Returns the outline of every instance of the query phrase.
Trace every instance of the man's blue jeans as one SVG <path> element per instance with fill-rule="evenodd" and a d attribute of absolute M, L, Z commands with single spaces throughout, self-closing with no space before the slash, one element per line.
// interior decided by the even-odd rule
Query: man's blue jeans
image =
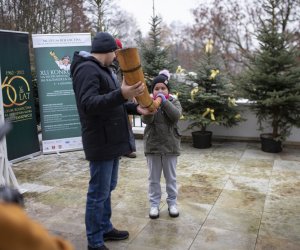
<path fill-rule="evenodd" d="M 116 159 L 104 161 L 90 161 L 90 178 L 87 196 L 86 209 L 85 221 L 86 225 L 86 230 L 88 245 L 95 248 L 104 245 L 103 234 L 108 232 L 114 229 L 110 220 L 112 211 L 111 210 L 111 191 L 114 190 L 117 184 L 119 162 L 119 158 Z"/>

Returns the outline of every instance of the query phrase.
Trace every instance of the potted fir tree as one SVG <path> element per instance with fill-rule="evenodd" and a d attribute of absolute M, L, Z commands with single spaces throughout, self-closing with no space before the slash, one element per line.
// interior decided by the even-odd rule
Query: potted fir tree
<path fill-rule="evenodd" d="M 253 101 L 252 108 L 256 114 L 260 126 L 259 127 L 263 132 L 266 127 L 273 129 L 270 133 L 261 134 L 262 151 L 276 153 L 282 151 L 282 143 L 290 133 L 292 126 L 300 127 L 300 73 L 299 50 L 293 44 L 293 33 L 288 28 L 288 22 L 291 18 L 289 15 L 293 7 L 292 5 L 286 5 L 281 1 L 266 0 L 263 6 L 266 16 L 264 19 L 260 19 L 261 24 L 258 33 L 259 48 L 252 57 L 249 68 L 245 72 L 241 86 L 246 98 Z M 287 13 L 282 16 L 281 13 Z"/>
<path fill-rule="evenodd" d="M 205 53 L 199 57 L 199 61 L 195 62 L 197 67 L 196 74 L 189 76 L 190 80 L 197 83 L 197 87 L 190 86 L 188 92 L 180 93 L 179 97 L 184 111 L 184 118 L 190 122 L 188 129 L 192 129 L 197 128 L 201 130 L 192 131 L 193 146 L 197 148 L 207 148 L 211 146 L 211 142 L 212 132 L 207 130 L 208 126 L 212 124 L 222 125 L 229 127 L 237 124 L 241 119 L 241 118 L 236 107 L 235 100 L 231 94 L 232 92 L 227 80 L 221 69 L 219 62 L 222 60 L 213 53 L 213 43 L 210 39 L 205 47 Z"/>

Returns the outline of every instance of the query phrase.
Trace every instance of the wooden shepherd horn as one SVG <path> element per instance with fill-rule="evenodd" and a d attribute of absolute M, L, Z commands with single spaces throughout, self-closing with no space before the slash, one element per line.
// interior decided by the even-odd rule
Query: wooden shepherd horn
<path fill-rule="evenodd" d="M 153 111 L 159 107 L 161 103 L 161 98 L 156 98 L 158 99 L 154 100 L 150 97 L 147 86 L 146 87 L 143 71 L 141 65 L 139 56 L 137 48 L 124 48 L 126 49 L 121 49 L 116 51 L 117 59 L 126 82 L 128 85 L 132 85 L 140 81 L 145 85 L 145 90 L 143 94 L 144 95 L 138 96 L 136 98 L 137 102 L 143 107 L 148 109 L 151 111 Z"/>

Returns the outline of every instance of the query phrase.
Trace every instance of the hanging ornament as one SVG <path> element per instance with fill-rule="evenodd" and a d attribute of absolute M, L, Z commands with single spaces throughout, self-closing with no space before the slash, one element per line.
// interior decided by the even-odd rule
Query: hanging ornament
<path fill-rule="evenodd" d="M 218 69 L 214 70 L 215 69 L 211 70 L 211 74 L 209 78 L 211 80 L 215 79 L 215 77 L 219 74 L 219 70 Z"/>
<path fill-rule="evenodd" d="M 214 109 L 207 108 L 206 110 L 202 115 L 202 117 L 204 117 L 209 114 L 210 114 L 210 119 L 214 121 L 215 121 L 214 110 Z"/>
<path fill-rule="evenodd" d="M 208 53 L 212 53 L 213 49 L 213 40 L 211 39 L 209 39 L 205 46 L 205 52 Z"/>
<path fill-rule="evenodd" d="M 242 115 L 239 114 L 235 115 L 234 119 L 235 118 L 237 120 L 241 119 L 241 116 Z"/>
<path fill-rule="evenodd" d="M 172 94 L 177 100 L 179 96 L 179 92 L 174 93 Z"/>
<path fill-rule="evenodd" d="M 232 98 L 228 97 L 228 106 L 230 107 L 237 106 L 235 98 Z"/>
<path fill-rule="evenodd" d="M 198 86 L 197 88 L 196 86 L 193 90 L 192 88 L 191 95 L 191 99 L 193 102 L 195 98 L 194 98 L 196 94 L 199 90 Z"/>
<path fill-rule="evenodd" d="M 185 73 L 185 69 L 183 69 L 179 64 L 176 70 L 176 74 L 181 74 Z"/>

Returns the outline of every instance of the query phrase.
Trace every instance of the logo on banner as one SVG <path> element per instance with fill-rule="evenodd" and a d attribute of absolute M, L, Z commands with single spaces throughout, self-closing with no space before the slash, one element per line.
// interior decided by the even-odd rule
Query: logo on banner
<path fill-rule="evenodd" d="M 14 76 L 10 78 L 6 76 L 1 86 L 2 86 L 3 100 L 3 106 L 7 108 L 14 106 L 22 106 L 27 103 L 30 97 L 30 87 L 26 79 L 22 76 Z"/>

